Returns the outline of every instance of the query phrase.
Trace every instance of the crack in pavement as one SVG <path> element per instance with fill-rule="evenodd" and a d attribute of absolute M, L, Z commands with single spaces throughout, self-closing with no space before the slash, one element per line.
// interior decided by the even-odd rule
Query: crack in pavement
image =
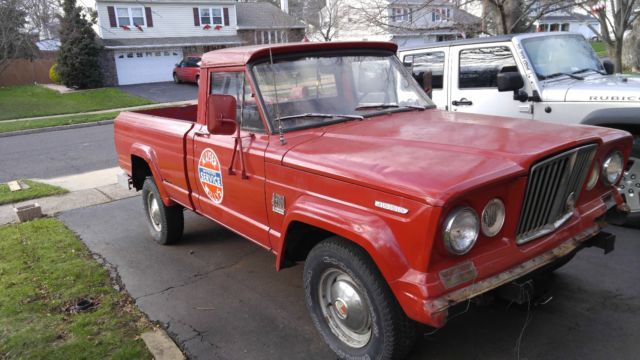
<path fill-rule="evenodd" d="M 220 347 L 212 342 L 207 338 L 205 337 L 208 331 L 201 331 L 189 324 L 174 318 L 168 315 L 169 320 L 165 323 L 165 331 L 175 340 L 178 345 L 183 351 L 189 355 L 189 359 L 195 357 L 187 351 L 186 343 L 195 339 L 199 337 L 201 342 L 207 344 L 212 348 L 211 352 L 212 352 L 216 359 L 227 360 L 227 358 L 221 355 L 219 352 Z M 179 335 L 175 331 L 170 330 L 172 322 L 178 323 L 188 328 L 196 334 L 192 336 L 178 342 Z"/>
<path fill-rule="evenodd" d="M 216 267 L 210 270 L 203 272 L 199 272 L 195 273 L 192 277 L 185 282 L 180 284 L 170 286 L 162 290 L 153 293 L 145 294 L 133 299 L 137 304 L 139 299 L 140 300 L 148 297 L 160 295 L 168 291 L 175 289 L 180 288 L 194 284 L 205 278 L 209 275 L 215 272 L 231 268 L 239 264 L 246 258 L 256 253 L 262 249 L 257 248 L 243 255 L 233 262 L 232 263 Z"/>

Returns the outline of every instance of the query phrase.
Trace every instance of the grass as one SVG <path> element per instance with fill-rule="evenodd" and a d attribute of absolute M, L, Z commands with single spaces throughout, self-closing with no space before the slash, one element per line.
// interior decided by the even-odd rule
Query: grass
<path fill-rule="evenodd" d="M 596 53 L 598 57 L 602 58 L 603 57 L 607 57 L 608 53 L 607 48 L 605 43 L 601 41 L 596 41 L 591 43 L 592 47 Z"/>
<path fill-rule="evenodd" d="M 72 114 L 84 112 L 152 104 L 152 101 L 128 94 L 116 88 L 105 88 L 81 91 L 63 94 L 38 85 L 24 85 L 20 86 L 4 87 L 0 88 L 0 120 L 63 114 Z"/>
<path fill-rule="evenodd" d="M 48 218 L 21 224 L 0 227 L 0 359 L 151 359 L 150 355 L 139 335 L 151 327 L 128 297 L 113 288 L 107 271 L 92 258 L 88 250 L 69 229 L 56 219 Z M 99 305 L 87 312 L 71 313 L 68 308 L 84 297 Z"/>
<path fill-rule="evenodd" d="M 18 202 L 26 200 L 34 199 L 43 197 L 63 194 L 68 192 L 66 189 L 30 180 L 20 180 L 29 185 L 29 188 L 21 190 L 15 192 L 11 192 L 7 184 L 0 184 L 0 205 Z"/>
<path fill-rule="evenodd" d="M 58 126 L 75 124 L 95 122 L 114 119 L 120 112 L 108 112 L 106 113 L 83 115 L 73 115 L 56 118 L 33 120 L 27 120 L 11 122 L 4 122 L 0 121 L 0 133 L 32 129 Z"/>

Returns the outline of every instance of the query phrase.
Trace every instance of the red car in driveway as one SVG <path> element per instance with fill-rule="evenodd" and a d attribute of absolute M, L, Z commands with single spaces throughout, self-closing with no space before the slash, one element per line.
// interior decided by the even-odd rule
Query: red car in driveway
<path fill-rule="evenodd" d="M 173 79 L 175 83 L 188 82 L 199 84 L 199 78 L 201 55 L 191 55 L 184 58 L 181 62 L 177 64 L 173 71 Z"/>

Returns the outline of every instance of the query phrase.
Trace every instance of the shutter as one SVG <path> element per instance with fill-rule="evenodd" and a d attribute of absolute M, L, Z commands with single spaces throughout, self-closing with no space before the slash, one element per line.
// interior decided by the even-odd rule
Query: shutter
<path fill-rule="evenodd" d="M 224 24 L 225 26 L 229 26 L 229 9 L 226 7 L 224 7 L 223 10 Z"/>
<path fill-rule="evenodd" d="M 199 9 L 197 8 L 193 8 L 194 24 L 194 26 L 200 26 L 199 11 Z"/>
<path fill-rule="evenodd" d="M 145 11 L 146 21 L 147 27 L 153 27 L 153 23 L 152 12 L 150 7 L 145 7 Z"/>
<path fill-rule="evenodd" d="M 115 28 L 113 27 L 117 27 L 117 24 L 115 15 L 115 11 L 113 6 L 108 6 L 107 8 L 109 21 L 110 27 Z"/>

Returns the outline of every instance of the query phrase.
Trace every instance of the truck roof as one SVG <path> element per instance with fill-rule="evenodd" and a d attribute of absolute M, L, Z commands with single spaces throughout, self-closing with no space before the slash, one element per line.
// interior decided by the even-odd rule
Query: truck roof
<path fill-rule="evenodd" d="M 409 47 L 400 49 L 400 51 L 406 51 L 454 46 L 490 43 L 511 41 L 514 37 L 521 38 L 525 38 L 549 36 L 559 36 L 576 35 L 576 33 L 566 32 L 540 32 L 538 33 L 525 33 L 501 35 L 478 38 L 471 38 L 459 40 L 440 42 L 435 42 L 415 47 Z"/>
<path fill-rule="evenodd" d="M 269 56 L 270 53 L 274 55 L 286 53 L 295 53 L 309 51 L 360 49 L 385 50 L 395 53 L 397 50 L 397 45 L 390 42 L 366 41 L 348 41 L 343 42 L 308 42 L 258 45 L 226 48 L 205 53 L 202 58 L 201 63 L 201 67 L 212 67 L 243 66 L 255 59 Z"/>

